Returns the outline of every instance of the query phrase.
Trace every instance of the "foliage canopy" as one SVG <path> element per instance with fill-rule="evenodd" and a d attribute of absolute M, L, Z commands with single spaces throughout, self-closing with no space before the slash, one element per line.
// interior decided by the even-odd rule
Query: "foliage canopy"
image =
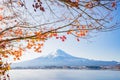
<path fill-rule="evenodd" d="M 119 0 L 114 1 L 90 0 L 1 0 L 0 3 L 0 67 L 1 65 L 0 70 L 5 70 L 3 71 L 9 70 L 8 64 L 3 62 L 13 55 L 13 60 L 19 60 L 23 53 L 26 49 L 32 49 L 36 52 L 41 52 L 41 49 L 47 39 L 55 37 L 57 39 L 59 39 L 64 42 L 67 38 L 66 35 L 70 35 L 75 37 L 78 42 L 80 38 L 85 38 L 89 37 L 90 33 L 94 31 L 98 32 L 109 31 L 113 30 L 118 29 L 120 24 L 118 10 Z"/>

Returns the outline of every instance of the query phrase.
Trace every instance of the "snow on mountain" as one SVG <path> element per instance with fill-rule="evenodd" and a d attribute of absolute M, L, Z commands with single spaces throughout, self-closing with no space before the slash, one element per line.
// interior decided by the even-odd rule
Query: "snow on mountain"
<path fill-rule="evenodd" d="M 91 60 L 83 58 L 80 58 L 72 56 L 65 52 L 59 49 L 57 50 L 53 52 L 52 52 L 46 56 L 37 58 L 32 60 L 22 62 L 18 63 L 15 63 L 10 66 L 14 68 L 17 67 L 24 67 L 25 68 L 30 67 L 34 67 L 49 66 L 102 66 L 109 65 L 107 66 L 111 65 L 115 65 L 119 63 L 115 61 L 103 61 Z"/>
<path fill-rule="evenodd" d="M 67 58 L 65 57 L 70 58 L 74 57 L 70 55 L 63 51 L 59 49 L 57 50 L 53 52 L 52 52 L 45 57 L 52 58 L 58 57 L 62 57 Z"/>

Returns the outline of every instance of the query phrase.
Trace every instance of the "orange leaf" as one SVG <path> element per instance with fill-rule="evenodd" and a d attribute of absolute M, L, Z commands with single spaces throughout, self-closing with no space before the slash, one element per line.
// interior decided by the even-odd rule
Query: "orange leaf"
<path fill-rule="evenodd" d="M 3 18 L 2 14 L 1 16 L 0 14 L 0 20 L 4 19 Z"/>

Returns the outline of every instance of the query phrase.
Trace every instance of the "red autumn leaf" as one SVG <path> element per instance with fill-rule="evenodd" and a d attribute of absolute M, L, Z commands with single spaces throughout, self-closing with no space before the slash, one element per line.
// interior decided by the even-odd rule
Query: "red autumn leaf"
<path fill-rule="evenodd" d="M 0 8 L 0 11 L 4 9 L 2 8 Z"/>
<path fill-rule="evenodd" d="M 66 39 L 66 36 L 63 36 L 64 39 Z"/>
<path fill-rule="evenodd" d="M 77 39 L 78 43 L 80 41 L 78 37 Z"/>
<path fill-rule="evenodd" d="M 112 2 L 112 7 L 115 7 L 116 6 L 116 2 Z"/>
<path fill-rule="evenodd" d="M 53 36 L 57 36 L 57 33 L 54 33 Z"/>
<path fill-rule="evenodd" d="M 59 39 L 59 37 L 56 37 L 56 39 Z"/>

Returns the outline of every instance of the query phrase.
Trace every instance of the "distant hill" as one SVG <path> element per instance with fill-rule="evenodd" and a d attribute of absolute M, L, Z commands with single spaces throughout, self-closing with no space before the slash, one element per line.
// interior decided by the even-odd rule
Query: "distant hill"
<path fill-rule="evenodd" d="M 103 61 L 93 60 L 82 58 L 72 56 L 65 52 L 59 49 L 57 50 L 56 51 L 51 53 L 48 55 L 44 57 L 40 57 L 32 60 L 21 62 L 12 64 L 11 67 L 13 68 L 18 67 L 23 68 L 34 67 L 32 68 L 37 67 L 52 66 L 113 66 L 118 64 L 118 62 L 114 61 Z"/>

